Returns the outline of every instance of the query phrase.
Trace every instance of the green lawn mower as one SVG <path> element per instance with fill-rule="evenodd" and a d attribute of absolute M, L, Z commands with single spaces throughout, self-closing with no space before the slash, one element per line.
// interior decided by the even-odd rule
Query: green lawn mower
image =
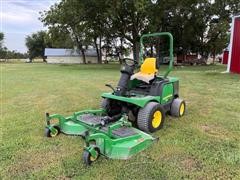
<path fill-rule="evenodd" d="M 112 89 L 112 92 L 102 94 L 102 98 L 101 109 L 95 110 L 87 110 L 76 112 L 71 116 L 67 117 L 57 114 L 50 115 L 46 112 L 46 119 L 47 123 L 46 130 L 46 136 L 51 137 L 55 137 L 61 132 L 68 135 L 78 135 L 83 137 L 86 143 L 83 154 L 83 160 L 88 166 L 101 155 L 114 159 L 127 159 L 139 152 L 147 148 L 157 139 L 150 134 L 162 128 L 167 113 L 176 117 L 180 117 L 184 115 L 186 108 L 185 102 L 179 98 L 179 82 L 178 78 L 168 76 L 173 66 L 173 38 L 171 34 L 167 32 L 160 33 L 148 34 L 141 36 L 140 41 L 140 63 L 132 59 L 127 58 L 123 60 L 123 65 L 121 69 L 121 76 L 116 89 L 109 85 L 105 85 Z M 158 67 L 156 58 L 143 58 L 143 51 L 144 47 L 143 42 L 145 38 L 164 36 L 169 37 L 169 52 L 170 60 L 168 69 L 164 75 L 158 75 Z M 140 67 L 139 72 L 135 73 L 133 72 Z"/>

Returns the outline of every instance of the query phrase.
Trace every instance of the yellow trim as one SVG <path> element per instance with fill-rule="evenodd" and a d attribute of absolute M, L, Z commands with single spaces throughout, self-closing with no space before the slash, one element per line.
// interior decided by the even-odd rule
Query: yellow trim
<path fill-rule="evenodd" d="M 182 116 L 183 115 L 185 111 L 185 107 L 184 103 L 181 103 L 180 108 L 180 116 Z"/>
<path fill-rule="evenodd" d="M 153 128 L 158 128 L 161 123 L 162 119 L 162 115 L 161 111 L 156 111 L 153 115 L 152 124 Z"/>

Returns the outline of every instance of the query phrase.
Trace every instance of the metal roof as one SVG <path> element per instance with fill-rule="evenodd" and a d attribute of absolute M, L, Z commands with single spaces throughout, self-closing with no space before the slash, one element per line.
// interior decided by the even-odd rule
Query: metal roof
<path fill-rule="evenodd" d="M 72 49 L 68 49 L 52 48 L 45 48 L 45 50 L 44 55 L 47 56 L 52 57 L 50 56 L 55 56 L 59 57 L 60 56 L 72 57 L 77 56 L 81 56 L 82 54 L 76 50 Z M 85 56 L 89 56 L 93 57 L 97 56 L 96 49 L 88 49 L 86 50 L 85 51 Z"/>

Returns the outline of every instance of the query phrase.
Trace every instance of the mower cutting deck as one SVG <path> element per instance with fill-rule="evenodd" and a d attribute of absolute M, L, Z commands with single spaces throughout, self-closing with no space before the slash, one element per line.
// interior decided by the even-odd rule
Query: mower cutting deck
<path fill-rule="evenodd" d="M 46 119 L 47 123 L 46 130 L 46 136 L 50 137 L 54 137 L 61 132 L 65 134 L 82 136 L 85 140 L 86 144 L 83 155 L 84 162 L 89 165 L 98 158 L 100 154 L 109 158 L 118 159 L 128 159 L 133 155 L 149 147 L 156 139 L 148 133 L 152 133 L 162 128 L 167 113 L 176 117 L 180 117 L 184 115 L 186 108 L 185 102 L 179 98 L 179 82 L 178 78 L 172 77 L 168 77 L 173 65 L 173 36 L 169 33 L 157 33 L 144 35 L 140 38 L 141 49 L 140 64 L 141 64 L 139 72 L 133 73 L 139 66 L 138 62 L 132 59 L 125 58 L 123 61 L 123 66 L 121 70 L 121 76 L 116 89 L 108 84 L 106 86 L 110 87 L 113 92 L 102 94 L 103 101 L 99 110 L 88 110 L 77 112 L 66 118 L 58 114 L 50 115 L 46 112 Z M 166 36 L 170 39 L 169 47 L 170 59 L 169 68 L 164 75 L 158 75 L 157 62 L 157 58 L 146 58 L 143 62 L 143 41 L 145 37 Z"/>
<path fill-rule="evenodd" d="M 71 116 L 66 118 L 60 115 L 52 115 L 46 114 L 47 125 L 46 130 L 46 136 L 53 137 L 57 135 L 61 132 L 65 134 L 72 135 L 78 135 L 82 136 L 85 140 L 86 144 L 83 156 L 85 164 L 90 165 L 101 154 L 110 158 L 115 159 L 128 159 L 133 155 L 145 149 L 150 146 L 155 139 L 151 136 L 135 128 L 133 128 L 131 123 L 127 120 L 127 116 L 122 116 L 117 122 L 104 125 L 104 120 L 109 117 L 105 116 L 104 110 L 98 110 L 94 111 L 84 111 L 75 113 Z M 50 122 L 54 119 L 58 119 L 58 123 L 53 124 Z"/>

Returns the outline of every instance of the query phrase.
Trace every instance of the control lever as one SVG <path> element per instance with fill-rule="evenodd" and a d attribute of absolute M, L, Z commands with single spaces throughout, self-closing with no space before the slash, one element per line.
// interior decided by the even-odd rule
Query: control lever
<path fill-rule="evenodd" d="M 100 123 L 103 127 L 104 126 L 110 122 L 111 122 L 112 118 L 108 116 L 104 116 L 106 117 L 102 117 Z"/>
<path fill-rule="evenodd" d="M 113 91 L 114 93 L 115 91 L 115 90 L 112 85 L 108 84 L 106 84 L 104 85 L 112 89 Z"/>
<path fill-rule="evenodd" d="M 109 123 L 114 122 L 121 118 L 122 115 L 120 114 L 118 114 L 111 117 L 107 116 L 102 117 L 100 123 L 103 127 L 104 126 L 108 124 Z"/>

